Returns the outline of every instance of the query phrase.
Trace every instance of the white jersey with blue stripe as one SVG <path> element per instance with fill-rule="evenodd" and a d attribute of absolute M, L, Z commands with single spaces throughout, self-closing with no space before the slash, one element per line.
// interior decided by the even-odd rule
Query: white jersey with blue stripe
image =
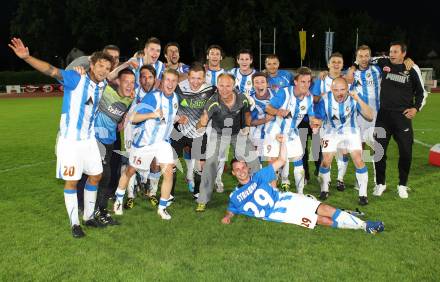
<path fill-rule="evenodd" d="M 158 60 L 155 62 L 157 63 L 151 64 L 154 68 L 156 71 L 156 78 L 157 80 L 161 80 L 162 79 L 162 75 L 165 69 L 165 65 L 162 61 Z M 140 84 L 139 80 L 140 76 L 140 70 L 143 65 L 145 65 L 143 58 L 142 56 L 141 58 L 137 58 L 138 67 L 135 72 L 136 82 L 136 86 L 139 86 Z"/>
<path fill-rule="evenodd" d="M 315 96 L 319 96 L 323 93 L 327 93 L 327 92 L 331 91 L 331 86 L 334 79 L 328 75 L 322 80 L 320 79 L 316 79 L 313 83 L 311 90 L 311 93 Z M 351 85 L 352 84 L 348 84 L 348 88 L 350 89 Z"/>
<path fill-rule="evenodd" d="M 265 129 L 265 134 L 269 135 L 273 138 L 275 138 L 277 134 L 287 134 L 291 140 L 298 136 L 298 126 L 306 114 L 310 116 L 315 116 L 313 104 L 313 99 L 312 95 L 306 96 L 301 100 L 294 95 L 294 87 L 291 86 L 280 89 L 270 101 L 271 106 L 276 109 L 282 109 L 291 111 L 286 118 L 277 117 L 266 124 Z"/>
<path fill-rule="evenodd" d="M 282 193 L 274 189 L 270 184 L 271 181 L 276 179 L 276 175 L 272 165 L 270 165 L 256 172 L 252 177 L 249 182 L 242 186 L 235 189 L 230 195 L 229 204 L 227 210 L 235 214 L 240 214 L 265 220 L 271 221 L 284 222 L 282 214 L 287 214 L 286 206 L 293 203 L 285 203 L 293 197 L 288 193 Z M 272 215 L 276 215 L 276 219 L 273 219 Z M 289 222 L 287 218 L 285 222 Z"/>
<path fill-rule="evenodd" d="M 229 71 L 230 74 L 234 75 L 235 79 L 235 89 L 236 87 L 238 93 L 249 95 L 250 95 L 251 92 L 253 88 L 252 80 L 252 76 L 255 72 L 254 68 L 251 73 L 247 75 L 245 75 L 241 73 L 239 68 L 234 68 Z"/>
<path fill-rule="evenodd" d="M 379 66 L 375 65 L 370 65 L 367 69 L 363 70 L 356 70 L 354 73 L 354 81 L 351 89 L 355 89 L 363 100 L 368 105 L 377 113 L 379 109 L 380 103 L 380 99 L 379 92 L 380 94 L 381 72 Z"/>
<path fill-rule="evenodd" d="M 225 70 L 224 69 L 216 70 L 210 70 L 209 68 L 206 72 L 205 78 L 205 82 L 213 86 L 216 86 L 217 84 L 217 79 L 219 75 L 225 72 Z"/>
<path fill-rule="evenodd" d="M 60 81 L 64 88 L 64 93 L 60 123 L 60 137 L 69 140 L 87 140 L 95 137 L 94 124 L 99 102 L 107 82 L 94 83 L 91 79 L 88 74 L 80 76 L 76 71 L 71 70 L 67 71 L 61 70 L 62 81 Z"/>
<path fill-rule="evenodd" d="M 323 126 L 324 134 L 339 133 L 337 134 L 355 133 L 359 133 L 359 128 L 356 117 L 360 111 L 360 106 L 352 97 L 347 94 L 345 101 L 341 103 L 337 102 L 334 97 L 334 95 L 331 91 L 323 95 L 321 99 L 315 108 L 316 117 L 323 120 Z"/>
<path fill-rule="evenodd" d="M 269 93 L 269 98 L 264 100 L 261 100 L 256 97 L 256 95 L 251 96 L 255 102 L 255 103 L 251 112 L 251 116 L 252 120 L 257 120 L 265 118 L 266 114 L 265 109 L 266 111 L 266 107 L 270 102 L 274 95 L 271 89 L 268 88 L 267 90 Z M 252 126 L 250 130 L 250 136 L 255 140 L 259 140 L 257 139 L 263 140 L 265 135 L 265 131 L 264 129 L 266 124 L 264 123 L 256 126 Z"/>
<path fill-rule="evenodd" d="M 171 131 L 172 133 L 174 122 L 178 108 L 178 98 L 176 93 L 173 93 L 169 98 L 162 91 L 154 91 L 145 96 L 141 103 L 136 106 L 135 113 L 145 114 L 154 112 L 159 109 L 161 109 L 163 114 L 163 119 L 158 118 L 148 119 L 136 125 L 133 134 L 133 141 L 132 145 L 137 148 L 163 141 L 169 142 Z"/>

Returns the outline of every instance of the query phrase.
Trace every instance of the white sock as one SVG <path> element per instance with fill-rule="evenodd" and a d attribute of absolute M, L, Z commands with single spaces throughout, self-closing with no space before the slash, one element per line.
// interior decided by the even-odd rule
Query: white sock
<path fill-rule="evenodd" d="M 190 181 L 194 182 L 194 177 L 193 173 L 195 164 L 195 159 L 185 159 L 186 167 L 187 168 L 186 177 L 187 180 Z"/>
<path fill-rule="evenodd" d="M 282 169 L 281 175 L 281 179 L 282 183 L 289 181 L 289 162 L 286 162 Z"/>
<path fill-rule="evenodd" d="M 136 184 L 137 180 L 136 182 L 136 174 L 132 176 L 129 181 L 127 188 L 127 194 L 128 198 L 134 198 L 134 188 Z"/>
<path fill-rule="evenodd" d="M 68 214 L 71 226 L 80 224 L 79 219 L 78 208 L 77 191 L 75 190 L 64 189 L 64 196 L 66 209 Z"/>
<path fill-rule="evenodd" d="M 167 206 L 168 200 L 161 197 L 159 203 L 158 209 L 162 210 L 166 208 Z"/>
<path fill-rule="evenodd" d="M 348 163 L 348 157 L 343 155 L 344 156 L 338 157 L 337 161 L 338 173 L 337 181 L 338 180 L 343 182 L 345 174 L 346 174 Z"/>
<path fill-rule="evenodd" d="M 88 183 L 86 183 L 84 190 L 84 210 L 83 219 L 86 220 L 90 220 L 93 216 L 93 214 L 95 206 L 97 194 L 97 186 L 92 185 Z"/>
<path fill-rule="evenodd" d="M 329 191 L 330 173 L 330 168 L 325 168 L 321 166 L 319 170 L 319 176 L 321 179 L 321 191 L 323 192 L 327 192 Z"/>
<path fill-rule="evenodd" d="M 305 180 L 304 175 L 305 177 L 305 172 L 303 167 L 303 163 L 302 160 L 298 160 L 298 161 L 293 162 L 294 166 L 294 176 L 296 188 L 297 193 L 302 194 L 303 194 L 303 191 L 305 183 L 304 180 Z"/>
<path fill-rule="evenodd" d="M 332 227 L 336 228 L 347 229 L 361 229 L 365 230 L 366 226 L 365 222 L 360 219 L 359 218 L 339 209 L 336 209 L 336 210 L 332 217 L 333 223 Z"/>
<path fill-rule="evenodd" d="M 118 187 L 115 194 L 116 196 L 116 202 L 120 203 L 118 204 L 123 204 L 124 194 L 125 196 L 125 190 L 122 190 L 122 189 Z"/>
<path fill-rule="evenodd" d="M 359 196 L 367 196 L 368 175 L 368 170 L 366 166 L 363 166 L 365 167 L 358 169 L 357 167 L 356 172 L 356 177 L 359 187 Z"/>
<path fill-rule="evenodd" d="M 149 195 L 152 196 L 156 195 L 158 188 L 158 186 L 161 174 L 160 172 L 150 172 L 149 178 L 150 180 L 150 191 Z"/>

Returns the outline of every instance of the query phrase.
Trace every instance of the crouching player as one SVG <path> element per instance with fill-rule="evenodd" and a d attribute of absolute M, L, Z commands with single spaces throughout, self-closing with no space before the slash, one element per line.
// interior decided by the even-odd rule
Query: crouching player
<path fill-rule="evenodd" d="M 237 178 L 239 185 L 235 191 L 231 193 L 229 205 L 226 214 L 221 221 L 224 224 L 230 224 L 233 216 L 237 214 L 241 214 L 266 220 L 294 224 L 313 229 L 316 224 L 346 229 L 360 229 L 372 234 L 384 231 L 384 224 L 380 221 L 369 221 L 365 222 L 358 218 L 344 211 L 322 203 L 316 200 L 303 195 L 290 192 L 280 192 L 271 186 L 270 182 L 276 178 L 275 171 L 281 167 L 286 162 L 286 137 L 282 135 L 277 135 L 276 139 L 280 142 L 281 147 L 278 159 L 268 166 L 258 171 L 251 177 L 246 162 L 235 159 L 231 160 L 232 174 Z"/>

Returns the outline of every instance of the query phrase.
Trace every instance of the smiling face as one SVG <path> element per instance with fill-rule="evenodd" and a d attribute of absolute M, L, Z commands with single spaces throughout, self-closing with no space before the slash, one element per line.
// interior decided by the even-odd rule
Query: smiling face
<path fill-rule="evenodd" d="M 171 96 L 175 90 L 177 86 L 178 82 L 178 75 L 168 72 L 164 72 L 163 78 L 162 81 L 162 87 L 163 91 L 166 96 Z"/>
<path fill-rule="evenodd" d="M 297 96 L 306 95 L 309 91 L 309 90 L 311 83 L 311 75 L 300 75 L 294 80 L 295 88 L 295 92 L 294 90 L 295 96 Z"/>
<path fill-rule="evenodd" d="M 140 73 L 139 81 L 141 86 L 145 92 L 149 92 L 153 87 L 155 83 L 155 76 L 147 69 L 142 69 Z"/>
<path fill-rule="evenodd" d="M 95 64 L 91 63 L 90 66 L 90 71 L 91 79 L 95 81 L 96 82 L 100 82 L 104 81 L 110 72 L 112 67 L 112 63 L 109 61 L 105 59 L 98 59 Z"/>
<path fill-rule="evenodd" d="M 238 57 L 237 62 L 241 71 L 245 72 L 250 70 L 251 66 L 251 65 L 253 61 L 250 55 L 251 54 L 246 53 L 242 53 L 239 55 L 239 59 Z"/>
<path fill-rule="evenodd" d="M 257 97 L 259 98 L 263 96 L 267 90 L 268 86 L 268 85 L 266 77 L 262 76 L 256 76 L 253 80 L 253 86 L 256 92 Z"/>
<path fill-rule="evenodd" d="M 406 52 L 403 52 L 402 49 L 400 45 L 392 45 L 390 48 L 389 54 L 390 60 L 392 64 L 402 64 L 406 55 Z"/>
<path fill-rule="evenodd" d="M 122 74 L 119 79 L 119 84 L 118 91 L 119 95 L 126 97 L 131 97 L 134 91 L 135 82 L 135 78 L 134 74 Z"/>
<path fill-rule="evenodd" d="M 167 60 L 167 62 L 173 65 L 174 65 L 178 64 L 180 57 L 180 55 L 178 47 L 176 46 L 171 45 L 166 48 L 166 52 L 165 56 Z"/>
<path fill-rule="evenodd" d="M 267 58 L 265 62 L 265 66 L 266 70 L 269 75 L 274 76 L 276 75 L 279 68 L 280 63 L 278 59 L 276 58 Z"/>
<path fill-rule="evenodd" d="M 356 57 L 356 60 L 359 65 L 360 69 L 363 70 L 367 69 L 371 58 L 370 50 L 366 49 L 364 50 L 358 50 Z"/>
<path fill-rule="evenodd" d="M 222 59 L 221 50 L 220 50 L 216 48 L 211 48 L 208 53 L 207 56 L 208 66 L 211 67 L 219 67 Z"/>
<path fill-rule="evenodd" d="M 342 70 L 343 66 L 343 59 L 340 57 L 332 57 L 329 61 L 328 66 L 330 73 L 336 73 L 340 74 Z"/>
<path fill-rule="evenodd" d="M 232 173 L 237 179 L 241 184 L 246 184 L 250 179 L 250 175 L 249 173 L 250 169 L 244 161 L 237 161 L 232 164 Z"/>
<path fill-rule="evenodd" d="M 348 94 L 348 85 L 344 78 L 335 78 L 337 79 L 333 80 L 331 87 L 332 92 L 334 95 L 335 100 L 339 103 L 340 103 L 344 102 Z"/>
<path fill-rule="evenodd" d="M 161 46 L 159 44 L 153 43 L 149 43 L 144 49 L 145 56 L 147 56 L 147 57 L 152 64 L 156 63 L 160 55 L 161 50 Z"/>
<path fill-rule="evenodd" d="M 233 91 L 235 82 L 230 76 L 226 75 L 221 75 L 218 80 L 217 85 L 219 96 L 224 100 L 230 99 L 233 94 Z"/>
<path fill-rule="evenodd" d="M 191 90 L 196 91 L 200 89 L 205 80 L 205 72 L 203 71 L 190 71 L 188 75 L 188 80 Z"/>

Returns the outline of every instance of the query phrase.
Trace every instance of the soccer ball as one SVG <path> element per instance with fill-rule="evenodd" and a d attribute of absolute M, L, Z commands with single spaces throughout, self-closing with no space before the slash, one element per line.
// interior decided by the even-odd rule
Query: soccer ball
<path fill-rule="evenodd" d="M 305 196 L 310 198 L 314 200 L 317 200 L 317 198 L 311 194 L 305 194 Z"/>

